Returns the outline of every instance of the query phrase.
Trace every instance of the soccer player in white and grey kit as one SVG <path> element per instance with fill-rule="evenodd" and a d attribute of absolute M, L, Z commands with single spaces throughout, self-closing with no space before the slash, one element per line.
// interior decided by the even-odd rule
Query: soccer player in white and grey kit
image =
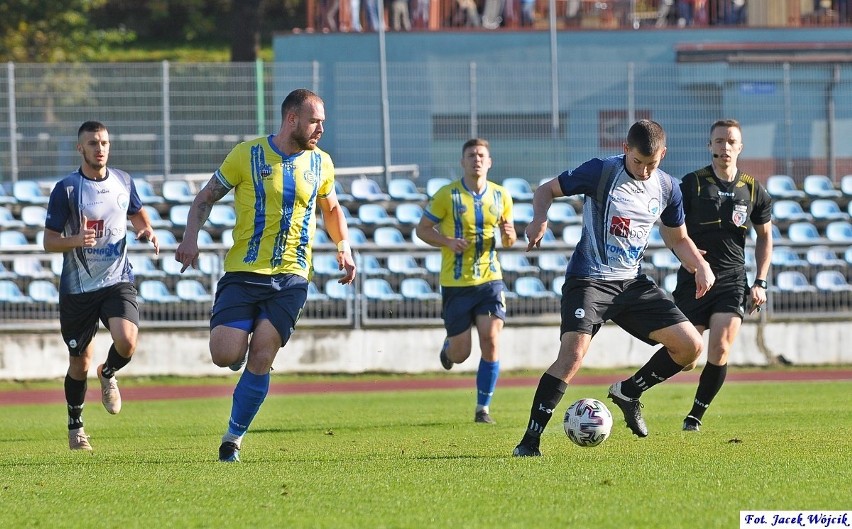
<path fill-rule="evenodd" d="M 97 367 L 97 374 L 101 385 L 103 405 L 110 414 L 118 414 L 121 408 L 121 399 L 114 373 L 129 363 L 136 347 L 139 318 L 136 289 L 126 250 L 127 220 L 131 221 L 137 240 L 152 242 L 156 254 L 159 247 L 147 213 L 143 208 L 131 176 L 123 171 L 107 167 L 110 144 L 107 128 L 101 122 L 87 121 L 78 130 L 77 150 L 82 158 L 82 166 L 56 184 L 50 196 L 45 227 L 44 250 L 64 253 L 59 302 L 61 335 L 69 350 L 69 366 L 64 384 L 68 413 L 69 448 L 73 450 L 93 450 L 83 428 L 82 414 L 87 386 L 87 376 L 94 354 L 93 339 L 98 330 L 99 320 L 105 324 L 113 340 L 105 362 Z"/>
<path fill-rule="evenodd" d="M 623 155 L 591 159 L 572 171 L 567 171 L 537 189 L 533 199 L 534 217 L 525 230 L 529 250 L 539 246 L 547 228 L 547 212 L 555 197 L 584 194 L 582 235 L 568 264 L 561 305 L 561 343 L 557 359 L 541 377 L 533 401 L 525 434 L 512 453 L 516 456 L 540 456 L 540 437 L 571 380 L 579 369 L 594 335 L 606 321 L 611 320 L 632 335 L 652 345 L 664 344 L 633 376 L 610 387 L 608 396 L 622 411 L 628 426 L 638 437 L 646 437 L 648 432 L 641 414 L 639 398 L 644 391 L 676 374 L 698 357 L 702 346 L 701 335 L 653 280 L 642 274 L 640 265 L 652 226 L 659 219 L 663 224 L 661 231 L 667 246 L 675 252 L 685 268 L 695 274 L 696 297 L 702 297 L 713 285 L 714 275 L 685 230 L 681 191 L 671 176 L 658 168 L 666 152 L 665 132 L 657 122 L 642 120 L 632 125 L 623 146 Z"/>

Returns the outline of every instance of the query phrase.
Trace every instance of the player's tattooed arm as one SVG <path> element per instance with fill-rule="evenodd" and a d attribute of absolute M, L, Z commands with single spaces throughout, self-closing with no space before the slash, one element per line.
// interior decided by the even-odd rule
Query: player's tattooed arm
<path fill-rule="evenodd" d="M 194 219 L 199 227 L 204 225 L 210 214 L 213 204 L 222 198 L 229 192 L 229 188 L 223 185 L 215 175 L 214 175 L 201 190 L 195 198 L 193 206 Z"/>

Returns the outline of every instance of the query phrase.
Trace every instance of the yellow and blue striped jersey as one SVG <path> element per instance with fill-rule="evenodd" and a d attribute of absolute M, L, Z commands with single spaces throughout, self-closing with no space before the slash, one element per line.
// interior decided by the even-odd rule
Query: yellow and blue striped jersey
<path fill-rule="evenodd" d="M 502 219 L 513 221 L 512 201 L 511 196 L 502 186 L 488 182 L 483 192 L 478 195 L 466 188 L 461 178 L 443 187 L 434 194 L 424 213 L 427 217 L 437 224 L 438 231 L 448 237 L 468 240 L 470 244 L 462 254 L 456 254 L 446 247 L 442 247 L 442 268 L 439 282 L 443 286 L 473 286 L 496 280 L 502 280 L 502 271 L 496 254 L 497 244 L 500 239 L 499 224 Z"/>
<path fill-rule="evenodd" d="M 233 232 L 234 243 L 226 255 L 224 268 L 226 272 L 245 271 L 270 275 L 290 273 L 310 279 L 312 272 L 311 262 L 312 244 L 316 225 L 317 199 L 327 197 L 334 189 L 334 168 L 330 156 L 318 148 L 312 151 L 307 150 L 288 156 L 277 150 L 270 135 L 241 143 L 232 149 L 215 175 L 224 186 L 234 189 L 236 222 Z"/>

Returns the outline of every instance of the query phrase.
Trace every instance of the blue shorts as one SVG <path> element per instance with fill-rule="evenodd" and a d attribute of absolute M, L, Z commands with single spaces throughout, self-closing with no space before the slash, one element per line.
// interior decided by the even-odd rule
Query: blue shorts
<path fill-rule="evenodd" d="M 219 281 L 212 310 L 210 325 L 211 329 L 220 325 L 224 325 L 252 332 L 258 319 L 268 319 L 276 329 L 281 337 L 282 345 L 286 343 L 293 332 L 307 298 L 308 281 L 304 278 L 293 274 L 280 274 L 272 276 L 247 272 L 226 272 Z"/>
<path fill-rule="evenodd" d="M 505 294 L 505 285 L 501 279 L 470 287 L 442 287 L 442 316 L 448 336 L 455 336 L 464 332 L 474 325 L 477 315 L 493 315 L 505 321 L 506 317 Z"/>

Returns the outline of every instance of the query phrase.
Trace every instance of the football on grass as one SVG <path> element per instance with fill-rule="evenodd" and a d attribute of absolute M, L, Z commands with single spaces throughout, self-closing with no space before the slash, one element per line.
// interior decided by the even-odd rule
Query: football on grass
<path fill-rule="evenodd" d="M 599 445 L 609 437 L 613 423 L 612 415 L 603 402 L 590 398 L 583 398 L 575 402 L 566 410 L 564 418 L 564 429 L 569 439 L 576 444 L 583 447 L 590 447 Z"/>

